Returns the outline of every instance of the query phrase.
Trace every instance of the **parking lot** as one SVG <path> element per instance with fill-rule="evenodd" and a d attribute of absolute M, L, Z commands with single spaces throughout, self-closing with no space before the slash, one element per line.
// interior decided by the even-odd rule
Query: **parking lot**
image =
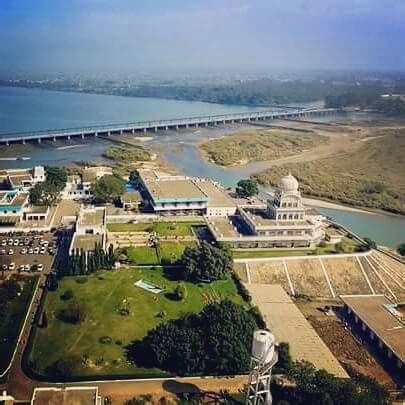
<path fill-rule="evenodd" d="M 7 273 L 26 273 L 49 272 L 56 250 L 56 239 L 52 233 L 33 233 L 27 234 L 15 234 L 0 235 L 0 271 Z"/>

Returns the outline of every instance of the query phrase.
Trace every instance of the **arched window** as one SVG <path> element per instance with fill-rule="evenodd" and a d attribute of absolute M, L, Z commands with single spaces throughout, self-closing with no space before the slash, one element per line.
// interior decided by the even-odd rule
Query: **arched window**
<path fill-rule="evenodd" d="M 287 214 L 283 214 L 283 219 L 287 219 Z"/>

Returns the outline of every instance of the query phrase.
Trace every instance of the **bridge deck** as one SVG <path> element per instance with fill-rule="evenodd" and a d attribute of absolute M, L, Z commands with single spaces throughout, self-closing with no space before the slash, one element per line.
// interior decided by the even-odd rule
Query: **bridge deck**
<path fill-rule="evenodd" d="M 221 124 L 237 122 L 244 122 L 262 120 L 282 119 L 306 117 L 311 116 L 331 114 L 338 111 L 335 109 L 296 109 L 298 110 L 277 112 L 273 110 L 268 110 L 230 114 L 173 119 L 146 121 L 85 127 L 54 130 L 37 131 L 13 133 L 0 133 L 0 144 L 21 143 L 28 141 L 55 140 L 58 138 L 63 138 L 92 136 L 118 134 L 139 131 L 157 131 L 160 129 L 177 129 L 183 127 L 216 124 Z"/>

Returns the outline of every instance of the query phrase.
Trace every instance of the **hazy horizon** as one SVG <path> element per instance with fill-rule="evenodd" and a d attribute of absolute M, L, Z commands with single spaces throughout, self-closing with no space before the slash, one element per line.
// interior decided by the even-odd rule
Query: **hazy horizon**
<path fill-rule="evenodd" d="M 141 69 L 179 70 L 195 69 L 210 70 L 320 70 L 405 71 L 405 2 L 390 0 L 272 0 L 203 0 L 140 1 L 128 0 L 71 0 L 62 2 L 51 0 L 2 0 L 0 6 L 0 72 L 28 72 L 32 73 L 65 72 L 125 73 Z"/>

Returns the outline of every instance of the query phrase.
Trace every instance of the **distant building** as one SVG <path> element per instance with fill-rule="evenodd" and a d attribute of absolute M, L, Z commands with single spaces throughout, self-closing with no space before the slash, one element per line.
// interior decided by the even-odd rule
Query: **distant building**
<path fill-rule="evenodd" d="M 25 192 L 20 192 L 16 190 L 10 191 L 0 191 L 0 226 L 14 226 L 22 220 L 24 214 L 24 210 L 28 205 L 28 199 L 29 195 Z"/>
<path fill-rule="evenodd" d="M 143 200 L 141 194 L 137 191 L 127 191 L 120 197 L 120 201 L 122 206 L 125 210 L 131 210 L 135 209 L 138 210 Z"/>
<path fill-rule="evenodd" d="M 97 180 L 105 175 L 112 175 L 112 168 L 103 166 L 97 166 L 85 168 L 81 174 L 69 176 L 65 188 L 62 193 L 62 199 L 81 200 L 87 200 L 92 198 L 91 189 L 91 185 Z"/>
<path fill-rule="evenodd" d="M 236 216 L 220 219 L 208 218 L 207 223 L 215 239 L 220 242 L 226 242 L 235 248 L 276 247 L 282 248 L 299 247 L 313 247 L 325 238 L 323 218 L 318 215 L 308 215 L 303 204 L 298 182 L 291 174 L 282 178 L 275 192 L 274 197 L 267 200 L 267 207 L 261 208 L 239 207 Z"/>
<path fill-rule="evenodd" d="M 35 166 L 37 167 L 26 169 L 12 169 L 0 170 L 0 189 L 7 190 L 13 190 L 25 192 L 29 190 L 33 186 L 38 183 L 45 181 L 46 177 L 44 167 L 40 166 Z"/>
<path fill-rule="evenodd" d="M 405 376 L 405 304 L 396 304 L 392 302 L 384 295 L 345 295 L 340 297 L 344 304 L 344 309 L 347 316 L 347 320 L 357 326 L 370 344 L 391 364 L 397 366 Z"/>
<path fill-rule="evenodd" d="M 144 196 L 145 202 L 157 213 L 164 215 L 196 215 L 219 216 L 233 215 L 236 211 L 236 205 L 232 200 L 219 185 L 207 179 L 176 175 L 165 174 L 150 170 L 140 171 L 140 176 L 141 190 Z"/>

